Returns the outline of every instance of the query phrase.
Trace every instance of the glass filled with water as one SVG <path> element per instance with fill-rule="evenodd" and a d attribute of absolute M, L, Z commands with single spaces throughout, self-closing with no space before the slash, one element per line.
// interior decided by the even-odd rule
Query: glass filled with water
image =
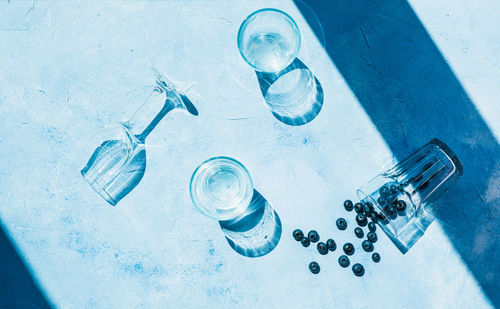
<path fill-rule="evenodd" d="M 301 38 L 298 26 L 292 18 L 284 12 L 276 9 L 266 8 L 257 11 L 248 16 L 243 22 L 240 27 L 237 40 L 239 51 L 246 62 L 256 70 L 262 72 L 278 72 L 290 65 L 296 57 L 299 51 Z"/>
<path fill-rule="evenodd" d="M 402 253 L 406 253 L 423 234 L 434 218 L 432 208 L 434 201 L 460 178 L 463 172 L 462 165 L 453 151 L 444 143 L 437 139 L 433 139 L 410 156 L 374 178 L 358 190 L 358 195 L 362 203 L 372 210 L 370 214 L 373 220 L 377 222 Z"/>
<path fill-rule="evenodd" d="M 267 254 L 275 248 L 281 238 L 281 223 L 278 216 L 271 206 L 260 193 L 255 190 L 249 172 L 241 163 L 229 157 L 214 157 L 202 163 L 195 171 L 191 179 L 190 192 L 192 201 L 199 211 L 210 218 L 218 220 L 222 230 L 230 246 L 238 253 L 248 257 L 257 257 Z"/>

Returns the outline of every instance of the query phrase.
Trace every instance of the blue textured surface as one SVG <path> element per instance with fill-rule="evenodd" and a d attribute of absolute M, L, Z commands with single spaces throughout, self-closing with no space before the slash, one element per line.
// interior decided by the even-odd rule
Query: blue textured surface
<path fill-rule="evenodd" d="M 8 291 L 23 284 L 0 285 L 0 305 L 16 303 L 22 308 L 42 303 L 41 297 L 60 308 L 203 308 L 388 308 L 489 308 L 498 303 L 499 262 L 498 227 L 500 193 L 498 145 L 500 130 L 499 89 L 500 44 L 497 35 L 499 5 L 496 1 L 467 2 L 426 0 L 372 5 L 343 1 L 317 12 L 325 28 L 326 50 L 322 47 L 292 1 L 231 1 L 107 2 L 0 2 L 0 221 L 34 282 L 19 267 L 19 280 L 24 277 L 26 293 Z M 464 162 L 464 176 L 448 198 L 447 211 L 442 212 L 423 237 L 404 257 L 381 232 L 375 247 L 383 259 L 375 265 L 351 231 L 341 232 L 335 228 L 335 219 L 344 215 L 352 228 L 355 216 L 346 214 L 341 205 L 345 198 L 355 198 L 355 189 L 375 175 L 392 155 L 400 158 L 434 137 L 443 138 Z M 124 104 L 127 93 L 138 86 L 154 82 L 151 66 L 179 81 L 200 112 L 195 118 L 180 112 L 167 115 L 147 139 L 147 170 L 140 184 L 115 207 L 111 207 L 81 179 L 78 149 L 94 129 L 104 124 L 125 120 L 138 108 L 141 102 Z M 324 104 L 318 116 L 306 126 L 290 127 L 276 120 L 265 105 L 255 73 L 241 58 L 236 47 L 236 35 L 240 22 L 252 11 L 266 6 L 279 8 L 289 13 L 298 23 L 304 41 L 299 57 L 320 81 L 324 91 Z M 201 215 L 189 201 L 189 179 L 197 164 L 216 155 L 232 156 L 242 162 L 251 172 L 254 185 L 279 214 L 283 225 L 283 237 L 274 252 L 257 259 L 244 258 L 230 249 L 217 223 Z M 290 235 L 296 227 L 318 230 L 322 237 L 332 237 L 340 244 L 352 241 L 357 251 L 350 263 L 363 262 L 367 273 L 360 279 L 338 265 L 339 250 L 321 257 L 313 246 L 303 249 Z M 322 266 L 319 275 L 312 275 L 306 267 L 314 259 Z M 3 267 L 0 280 L 3 284 L 9 269 Z"/>

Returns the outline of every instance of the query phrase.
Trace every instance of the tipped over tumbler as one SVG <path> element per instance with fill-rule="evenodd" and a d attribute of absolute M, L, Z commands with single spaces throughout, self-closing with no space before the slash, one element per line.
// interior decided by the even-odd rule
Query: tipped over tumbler
<path fill-rule="evenodd" d="M 370 215 L 380 226 L 402 253 L 406 253 L 423 235 L 427 228 L 434 219 L 433 212 L 434 202 L 461 177 L 463 170 L 462 165 L 453 151 L 444 143 L 437 139 L 433 139 L 410 156 L 376 177 L 358 190 L 358 195 L 362 203 L 368 206 L 371 211 Z"/>

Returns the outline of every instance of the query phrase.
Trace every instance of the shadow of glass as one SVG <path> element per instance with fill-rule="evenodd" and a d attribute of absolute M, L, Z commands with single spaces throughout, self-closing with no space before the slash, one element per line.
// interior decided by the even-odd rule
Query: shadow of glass
<path fill-rule="evenodd" d="M 281 222 L 279 217 L 272 207 L 258 191 L 254 190 L 252 200 L 249 206 L 244 213 L 233 219 L 219 222 L 223 232 L 231 248 L 241 255 L 248 257 L 259 257 L 267 254 L 273 250 L 280 241 L 282 230 Z"/>
<path fill-rule="evenodd" d="M 16 250 L 9 240 L 1 224 L 0 225 L 0 308 L 50 308 L 53 306 L 49 302 L 30 274 Z"/>
<path fill-rule="evenodd" d="M 363 1 L 359 0 L 326 1 L 307 0 L 308 4 L 313 8 L 323 25 L 323 29 L 327 39 L 326 50 L 353 92 L 397 158 L 402 159 L 430 139 L 436 137 L 447 143 L 464 165 L 464 175 L 450 191 L 437 202 L 435 214 L 459 254 L 494 305 L 500 308 L 500 296 L 498 289 L 500 270 L 500 239 L 497 232 L 500 228 L 500 192 L 499 188 L 500 166 L 500 149 L 499 144 L 411 7 L 406 1 L 394 0 Z"/>
<path fill-rule="evenodd" d="M 306 124 L 314 119 L 319 113 L 323 105 L 324 96 L 322 87 L 320 83 L 314 75 L 300 59 L 297 58 L 286 68 L 276 73 L 270 73 L 255 71 L 257 76 L 262 94 L 273 115 L 280 121 L 288 125 L 297 126 Z"/>

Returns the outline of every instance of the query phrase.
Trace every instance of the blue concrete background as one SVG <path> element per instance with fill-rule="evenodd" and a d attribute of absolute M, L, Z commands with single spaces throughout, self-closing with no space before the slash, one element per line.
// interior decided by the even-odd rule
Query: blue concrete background
<path fill-rule="evenodd" d="M 498 215 L 500 195 L 498 143 L 500 128 L 500 112 L 497 106 L 500 45 L 497 35 L 499 4 L 494 1 L 407 1 L 379 1 L 310 2 L 324 27 L 327 48 L 323 48 L 298 8 L 290 1 L 233 1 L 93 2 L 3 1 L 0 5 L 0 214 L 5 236 L 1 248 L 3 266 L 0 270 L 0 306 L 80 308 L 251 308 L 444 308 L 490 308 L 498 305 Z M 366 276 L 359 278 L 337 265 L 338 251 L 321 257 L 313 247 L 304 249 L 291 238 L 293 228 L 317 229 L 322 236 L 334 238 L 339 243 L 353 240 L 352 234 L 339 232 L 333 222 L 342 215 L 352 224 L 354 217 L 342 210 L 343 199 L 355 197 L 355 189 L 371 179 L 391 157 L 401 158 L 433 137 L 442 138 L 463 160 L 465 175 L 447 197 L 426 234 L 404 257 L 381 232 L 375 246 L 383 260 L 375 265 L 354 240 L 358 252 L 351 261 L 365 264 Z M 147 140 L 147 170 L 141 183 L 115 207 L 110 207 L 78 175 L 82 160 L 79 149 L 99 126 L 127 119 L 141 104 L 128 99 L 132 90 L 153 82 L 152 66 L 176 80 L 199 110 L 199 118 L 178 112 L 168 114 Z M 236 33 L 243 18 L 261 7 L 277 7 L 287 12 L 297 21 L 304 41 L 299 56 L 323 85 L 325 100 L 319 116 L 306 126 L 291 127 L 278 122 L 265 106 L 254 71 L 241 59 L 236 46 Z M 242 162 L 252 174 L 254 185 L 277 211 L 283 224 L 283 237 L 276 249 L 260 259 L 241 257 L 228 246 L 217 223 L 199 214 L 189 200 L 188 181 L 197 164 L 215 155 L 231 156 Z M 306 267 L 314 258 L 323 270 L 313 276 Z"/>

